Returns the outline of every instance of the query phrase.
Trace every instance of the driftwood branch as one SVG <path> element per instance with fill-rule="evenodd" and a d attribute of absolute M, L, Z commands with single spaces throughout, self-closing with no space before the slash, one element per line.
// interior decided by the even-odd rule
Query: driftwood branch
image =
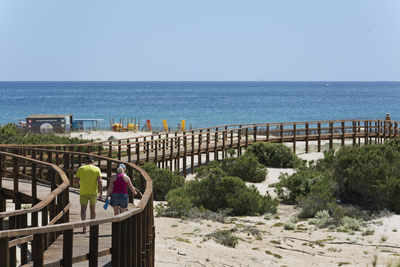
<path fill-rule="evenodd" d="M 293 237 L 284 237 L 284 239 L 289 239 L 307 242 L 310 243 L 314 243 L 319 242 L 317 243 L 332 244 L 342 245 L 344 244 L 348 245 L 365 246 L 378 247 L 391 248 L 400 249 L 400 246 L 391 245 L 387 244 L 373 244 L 357 243 L 345 241 L 324 241 L 318 240 L 314 241 L 306 239 Z"/>

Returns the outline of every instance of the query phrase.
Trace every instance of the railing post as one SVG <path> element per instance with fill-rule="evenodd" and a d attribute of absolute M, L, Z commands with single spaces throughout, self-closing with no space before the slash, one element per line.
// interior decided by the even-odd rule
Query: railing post
<path fill-rule="evenodd" d="M 0 198 L 0 212 L 6 211 L 6 199 L 4 199 Z M 2 218 L 0 218 L 0 231 L 3 230 L 4 230 L 4 224 L 3 226 L 4 219 Z"/>
<path fill-rule="evenodd" d="M 333 122 L 331 122 L 329 123 L 330 133 L 329 148 L 332 149 L 333 149 Z"/>
<path fill-rule="evenodd" d="M 356 121 L 353 121 L 353 146 L 356 146 L 356 133 L 357 135 L 356 126 Z"/>
<path fill-rule="evenodd" d="M 256 143 L 257 141 L 257 126 L 254 126 L 253 129 L 253 143 Z"/>
<path fill-rule="evenodd" d="M 194 157 L 195 149 L 194 151 L 195 145 L 195 136 L 194 131 L 192 131 L 191 136 L 192 143 L 191 144 L 191 149 L 192 147 L 191 152 L 191 174 L 195 173 L 194 172 Z"/>
<path fill-rule="evenodd" d="M 64 171 L 66 174 L 71 184 L 72 184 L 72 180 L 70 178 L 70 174 L 69 176 L 70 170 L 69 171 L 70 163 L 70 158 L 68 153 L 66 152 L 65 151 L 64 158 L 63 166 Z"/>
<path fill-rule="evenodd" d="M 5 160 L 3 155 L 0 154 L 0 187 L 2 187 L 2 180 L 4 173 L 4 168 L 3 170 L 4 162 Z"/>
<path fill-rule="evenodd" d="M 246 135 L 245 140 L 245 147 L 247 151 L 248 145 L 248 141 L 249 143 L 248 137 L 249 133 L 248 132 L 248 127 L 246 127 L 245 134 Z"/>
<path fill-rule="evenodd" d="M 126 262 L 126 266 L 133 266 L 133 252 L 132 254 L 133 234 L 132 228 L 133 220 L 133 216 L 130 217 L 126 219 L 127 223 L 126 230 L 126 236 L 127 240 L 126 247 L 126 251 L 127 257 Z M 158 149 L 157 145 L 156 144 L 155 148 Z"/>
<path fill-rule="evenodd" d="M 127 139 L 127 148 L 128 162 L 131 162 L 131 144 L 129 139 Z"/>
<path fill-rule="evenodd" d="M 365 132 L 364 145 L 367 145 L 368 143 L 369 130 L 368 125 L 368 121 L 364 121 L 364 130 Z"/>
<path fill-rule="evenodd" d="M 121 153 L 122 149 L 121 148 L 121 140 L 118 140 L 118 153 L 117 151 L 118 155 L 117 153 L 118 160 L 121 160 Z"/>
<path fill-rule="evenodd" d="M 139 165 L 140 163 L 140 143 L 137 142 L 136 145 L 136 165 Z"/>
<path fill-rule="evenodd" d="M 306 130 L 306 145 L 305 150 L 306 148 L 306 153 L 309 153 L 309 124 L 307 123 L 305 124 Z"/>
<path fill-rule="evenodd" d="M 321 124 L 319 121 L 318 126 L 318 152 L 321 152 L 321 145 L 322 133 Z"/>
<path fill-rule="evenodd" d="M 27 263 L 28 259 L 28 244 L 27 242 L 20 245 L 21 255 L 21 265 L 23 265 Z M 21 223 L 20 228 L 22 229 L 27 227 L 27 213 L 20 215 Z"/>
<path fill-rule="evenodd" d="M 241 156 L 241 139 L 242 129 L 242 125 L 239 125 L 238 134 L 238 138 L 237 151 L 238 151 L 237 155 L 240 156 Z"/>
<path fill-rule="evenodd" d="M 269 123 L 266 127 L 266 142 L 270 141 L 269 140 L 270 130 L 270 126 Z"/>
<path fill-rule="evenodd" d="M 216 130 L 214 138 L 214 160 L 218 160 L 217 161 L 219 160 L 218 145 L 218 140 L 219 136 L 218 129 L 217 127 Z"/>
<path fill-rule="evenodd" d="M 162 142 L 163 146 L 162 144 L 162 168 L 165 168 L 166 166 L 166 139 L 163 139 Z"/>
<path fill-rule="evenodd" d="M 16 246 L 14 246 L 9 248 L 9 263 L 10 267 L 12 267 L 16 266 Z M 17 229 L 17 220 L 16 216 L 12 216 L 10 217 L 9 218 L 9 228 L 7 229 Z M 12 237 L 11 240 L 16 238 Z"/>
<path fill-rule="evenodd" d="M 344 146 L 345 144 L 345 122 L 343 121 L 342 120 L 341 125 L 342 136 L 341 141 L 341 146 Z"/>
<path fill-rule="evenodd" d="M 210 136 L 210 129 L 207 129 L 206 142 L 206 163 L 207 165 L 210 159 L 209 158 L 209 152 Z"/>
<path fill-rule="evenodd" d="M 200 130 L 199 136 L 198 141 L 199 139 L 198 150 L 198 167 L 200 167 L 202 162 L 201 156 L 201 152 L 202 138 L 202 130 Z"/>
<path fill-rule="evenodd" d="M 284 133 L 283 128 L 283 124 L 280 124 L 280 128 L 279 126 L 280 132 L 280 143 L 283 143 L 283 135 Z"/>
<path fill-rule="evenodd" d="M 62 258 L 63 265 L 61 266 L 68 267 L 72 267 L 73 249 L 73 229 L 63 230 L 63 260 Z"/>
<path fill-rule="evenodd" d="M 223 130 L 222 139 L 222 159 L 225 159 L 226 150 L 225 146 L 226 142 L 226 132 L 227 131 Z"/>
<path fill-rule="evenodd" d="M 139 266 L 139 251 L 138 247 L 139 241 L 139 237 L 138 232 L 140 231 L 138 227 L 138 215 L 134 215 L 133 217 L 132 226 L 132 235 L 133 243 L 132 247 L 133 259 L 133 266 Z"/>
<path fill-rule="evenodd" d="M 121 260 L 120 262 L 120 266 L 123 267 L 127 266 L 127 253 L 128 255 L 127 246 L 127 224 L 126 220 L 128 219 L 126 219 L 120 222 L 120 251 L 121 249 L 120 256 Z"/>
<path fill-rule="evenodd" d="M 119 222 L 113 222 L 112 225 L 112 251 L 111 249 L 112 257 L 112 266 L 115 267 L 120 267 L 121 265 L 121 246 L 120 248 L 121 243 L 120 239 L 121 233 L 121 223 Z"/>
<path fill-rule="evenodd" d="M 113 148 L 112 143 L 114 142 L 110 141 L 109 140 L 108 157 L 111 158 L 112 158 L 112 150 Z"/>
<path fill-rule="evenodd" d="M 184 148 L 183 167 L 183 173 L 184 177 L 186 177 L 187 169 L 187 138 L 185 133 L 184 134 L 183 144 Z"/>
<path fill-rule="evenodd" d="M 173 170 L 174 160 L 173 156 L 174 150 L 174 137 L 171 137 L 170 140 L 170 168 L 171 172 Z"/>
<path fill-rule="evenodd" d="M 159 144 L 159 140 L 158 138 L 156 139 L 153 141 L 151 141 L 155 143 L 154 150 L 153 148 L 154 152 L 154 156 L 153 158 L 154 164 L 155 162 L 158 166 L 159 168 L 158 153 L 159 147 L 158 142 Z"/>
<path fill-rule="evenodd" d="M 99 225 L 92 225 L 91 227 L 90 225 L 90 230 L 89 249 L 89 267 L 97 267 L 98 265 L 98 251 L 99 231 Z"/>
<path fill-rule="evenodd" d="M 48 225 L 48 210 L 46 205 L 41 211 L 42 211 L 42 226 Z M 41 234 L 44 236 L 42 236 L 44 249 L 47 249 L 48 245 L 48 239 L 47 237 L 48 233 Z"/>
<path fill-rule="evenodd" d="M 19 163 L 17 158 L 13 158 L 13 188 L 14 192 L 19 192 Z M 20 203 L 19 203 L 20 201 L 15 199 L 14 201 L 16 205 L 16 209 L 20 209 Z M 18 205 L 19 207 L 17 207 Z"/>
<path fill-rule="evenodd" d="M 135 266 L 142 266 L 143 254 L 142 256 L 143 244 L 142 218 L 143 214 L 142 212 L 136 215 L 137 219 L 137 232 L 136 230 L 137 238 L 137 251 L 138 255 L 137 260 L 138 264 Z"/>
<path fill-rule="evenodd" d="M 296 146 L 297 130 L 297 126 L 294 122 L 293 127 L 293 153 L 297 154 L 296 153 Z"/>
<path fill-rule="evenodd" d="M 181 137 L 179 137 L 181 136 L 177 137 L 177 153 L 176 162 L 175 166 L 176 164 L 176 169 L 177 169 L 179 173 L 180 169 L 180 160 L 181 144 Z"/>
<path fill-rule="evenodd" d="M 150 141 L 147 141 L 146 144 L 146 162 L 149 162 L 150 160 Z"/>
<path fill-rule="evenodd" d="M 35 267 L 42 267 L 44 262 L 43 261 L 44 247 L 45 249 L 44 242 L 44 234 L 42 233 L 40 234 L 34 234 L 33 237 L 32 255 L 33 265 Z"/>
<path fill-rule="evenodd" d="M 0 266 L 9 267 L 10 256 L 9 251 L 9 238 L 7 237 L 2 237 L 4 238 L 0 238 Z"/>

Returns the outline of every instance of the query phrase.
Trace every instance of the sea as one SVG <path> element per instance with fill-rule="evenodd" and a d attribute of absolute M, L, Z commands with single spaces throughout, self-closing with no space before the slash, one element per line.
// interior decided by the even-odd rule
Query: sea
<path fill-rule="evenodd" d="M 194 128 L 231 124 L 304 121 L 347 119 L 383 119 L 388 112 L 394 120 L 400 120 L 400 82 L 332 82 L 328 81 L 314 82 L 273 82 L 261 81 L 239 82 L 188 82 L 0 82 L 0 124 L 15 123 L 31 114 L 72 114 L 74 119 L 102 119 L 101 128 L 110 128 L 110 118 L 115 122 L 141 119 L 141 127 L 148 119 L 154 128 L 161 128 L 165 119 L 170 127 L 175 128 L 184 120 L 188 129 L 190 125 Z"/>

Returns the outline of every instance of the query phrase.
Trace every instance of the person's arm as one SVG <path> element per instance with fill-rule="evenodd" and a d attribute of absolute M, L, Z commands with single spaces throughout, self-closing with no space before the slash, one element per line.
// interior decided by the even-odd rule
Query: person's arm
<path fill-rule="evenodd" d="M 74 178 L 73 183 L 74 183 L 73 186 L 75 185 L 79 186 L 80 184 L 80 168 L 79 168 Z"/>
<path fill-rule="evenodd" d="M 138 191 L 133 185 L 129 177 L 130 176 L 124 175 L 123 178 L 123 180 L 127 183 L 129 188 L 135 196 L 138 192 Z"/>
<path fill-rule="evenodd" d="M 98 183 L 99 199 L 103 198 L 102 197 L 103 189 L 102 184 L 102 180 L 101 176 L 98 176 L 97 181 L 98 179 Z"/>
<path fill-rule="evenodd" d="M 110 180 L 106 195 L 106 199 L 107 198 L 111 195 L 113 188 L 113 184 L 116 178 L 116 177 L 117 176 L 113 175 Z"/>

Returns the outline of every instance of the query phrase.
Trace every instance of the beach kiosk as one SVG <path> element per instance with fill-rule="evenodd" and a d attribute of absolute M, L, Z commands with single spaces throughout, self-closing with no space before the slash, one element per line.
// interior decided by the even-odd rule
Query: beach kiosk
<path fill-rule="evenodd" d="M 54 114 L 32 114 L 26 118 L 26 126 L 29 131 L 39 133 L 67 133 L 70 131 L 72 120 L 72 115 Z"/>

